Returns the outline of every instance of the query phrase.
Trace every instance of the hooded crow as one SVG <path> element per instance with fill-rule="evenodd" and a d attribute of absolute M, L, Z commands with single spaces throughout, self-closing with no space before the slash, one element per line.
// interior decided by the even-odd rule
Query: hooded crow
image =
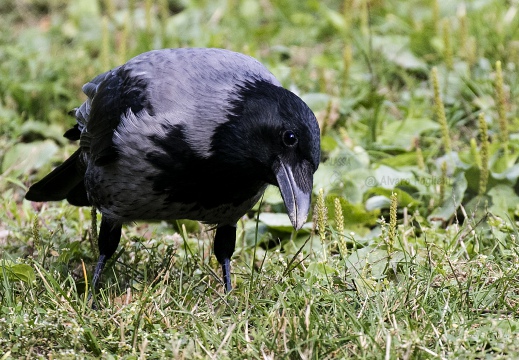
<path fill-rule="evenodd" d="M 102 215 L 98 243 L 100 255 L 92 282 L 94 290 L 106 262 L 115 252 L 120 241 L 122 224 L 130 221 L 189 219 L 217 225 L 213 252 L 222 266 L 225 291 L 231 291 L 230 260 L 235 248 L 236 223 L 260 198 L 268 184 L 278 186 L 294 229 L 302 228 L 309 212 L 314 173 L 320 161 L 320 131 L 314 114 L 300 98 L 282 87 L 277 79 L 257 60 L 242 54 L 220 49 L 158 49 L 141 54 L 125 64 L 98 76 L 82 87 L 88 99 L 73 112 L 78 123 L 64 134 L 67 139 L 79 141 L 79 149 L 63 163 L 29 189 L 25 198 L 35 202 L 66 200 L 75 206 L 95 206 Z"/>

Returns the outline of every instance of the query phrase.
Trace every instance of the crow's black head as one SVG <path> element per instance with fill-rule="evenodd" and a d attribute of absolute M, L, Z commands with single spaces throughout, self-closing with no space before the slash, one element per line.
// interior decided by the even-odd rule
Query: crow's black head
<path fill-rule="evenodd" d="M 313 182 L 313 174 L 318 168 L 320 157 L 320 132 L 316 118 L 307 105 L 292 92 L 264 81 L 257 81 L 238 87 L 230 100 L 229 121 L 219 126 L 212 138 L 212 153 L 223 162 L 246 171 L 265 182 L 279 187 L 293 226 L 298 230 L 305 223 L 308 214 Z"/>

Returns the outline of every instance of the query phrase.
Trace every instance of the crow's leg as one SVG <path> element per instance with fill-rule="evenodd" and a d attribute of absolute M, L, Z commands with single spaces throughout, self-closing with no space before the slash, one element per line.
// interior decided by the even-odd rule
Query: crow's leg
<path fill-rule="evenodd" d="M 225 290 L 228 294 L 232 289 L 231 284 L 230 259 L 233 254 L 235 249 L 236 237 L 236 225 L 225 225 L 217 228 L 215 237 L 214 242 L 214 253 L 217 259 L 222 266 L 223 275 L 223 279 L 225 286 Z"/>
<path fill-rule="evenodd" d="M 92 281 L 92 290 L 94 294 L 97 288 L 98 282 L 102 272 L 106 263 L 115 252 L 120 242 L 122 224 L 112 222 L 103 217 L 101 223 L 98 241 L 99 254 L 100 254 L 94 273 Z"/>

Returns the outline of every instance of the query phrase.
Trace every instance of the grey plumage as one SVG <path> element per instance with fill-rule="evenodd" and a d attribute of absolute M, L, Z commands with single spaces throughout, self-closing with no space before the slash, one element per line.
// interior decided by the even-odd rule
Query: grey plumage
<path fill-rule="evenodd" d="M 156 116 L 161 116 L 160 122 L 156 118 L 144 119 L 150 127 L 150 132 L 163 133 L 162 126 L 164 122 L 171 125 L 182 124 L 187 119 L 200 125 L 195 128 L 188 128 L 187 139 L 200 156 L 206 157 L 210 154 L 209 141 L 215 127 L 226 121 L 229 101 L 234 100 L 236 88 L 254 81 L 264 81 L 277 86 L 281 86 L 278 80 L 257 60 L 243 54 L 221 49 L 171 49 L 150 51 L 134 58 L 123 65 L 98 76 L 90 82 L 83 86 L 83 90 L 89 98 L 76 112 L 77 119 L 84 121 L 81 127 L 85 126 L 85 120 L 100 84 L 121 71 L 125 72 L 127 77 L 139 85 L 146 83 L 146 97 Z M 125 132 L 124 128 L 135 120 L 139 121 L 142 114 L 133 114 L 129 110 L 121 120 L 121 129 L 117 129 L 118 132 Z M 92 128 L 105 119 L 90 119 Z M 83 135 L 81 140 L 83 144 L 88 136 L 88 126 L 86 126 L 87 132 Z M 129 128 L 126 132 L 131 133 L 133 129 Z"/>
<path fill-rule="evenodd" d="M 88 164 L 85 180 L 90 193 L 90 200 L 106 216 L 117 223 L 136 220 L 188 218 L 217 224 L 233 224 L 258 200 L 266 186 L 260 187 L 254 197 L 237 206 L 222 204 L 208 211 L 193 203 L 186 204 L 168 201 L 168 194 L 150 194 L 151 179 L 159 170 L 147 161 L 146 155 L 156 150 L 156 146 L 151 139 L 155 137 L 166 139 L 168 129 L 188 123 L 183 134 L 187 143 L 197 156 L 207 159 L 211 154 L 211 138 L 217 126 L 227 121 L 231 102 L 237 99 L 236 89 L 255 81 L 264 81 L 280 87 L 278 80 L 258 61 L 245 55 L 221 49 L 170 49 L 145 53 L 131 60 L 124 65 L 97 77 L 82 88 L 89 98 L 76 112 L 76 116 L 83 121 L 80 147 L 95 146 L 85 156 L 84 162 Z M 104 117 L 89 118 L 90 108 L 102 107 L 106 97 L 96 98 L 100 85 L 121 72 L 139 86 L 146 83 L 144 96 L 150 103 L 136 114 L 130 108 L 123 112 L 111 138 L 118 154 L 118 161 L 111 166 L 97 165 L 95 161 L 96 153 L 103 151 L 104 143 L 97 138 L 107 130 Z M 133 196 L 120 196 L 125 193 Z"/>
<path fill-rule="evenodd" d="M 147 52 L 132 59 L 125 64 L 100 75 L 82 87 L 88 99 L 74 111 L 77 125 L 65 133 L 66 138 L 79 141 L 79 149 L 65 162 L 29 189 L 26 198 L 35 201 L 52 201 L 66 198 L 71 204 L 81 206 L 92 205 L 99 209 L 103 217 L 99 238 L 100 256 L 94 277 L 95 284 L 107 259 L 113 254 L 119 242 L 122 223 L 137 220 L 193 219 L 217 225 L 214 250 L 223 267 L 226 289 L 230 291 L 229 260 L 234 250 L 236 222 L 257 202 L 268 184 L 277 185 L 280 189 L 290 218 L 295 228 L 301 228 L 309 211 L 312 186 L 312 175 L 318 167 L 320 153 L 319 130 L 315 116 L 302 100 L 284 88 L 262 64 L 249 56 L 221 49 L 167 49 Z"/>

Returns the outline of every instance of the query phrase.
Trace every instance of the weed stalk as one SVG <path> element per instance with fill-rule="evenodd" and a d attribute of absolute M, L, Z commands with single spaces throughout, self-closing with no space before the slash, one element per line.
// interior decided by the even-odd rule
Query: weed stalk
<path fill-rule="evenodd" d="M 326 247 L 325 243 L 326 235 L 327 214 L 328 210 L 325 204 L 324 189 L 320 188 L 319 192 L 316 205 L 317 223 L 317 227 L 318 233 L 322 243 L 323 251 L 323 258 L 326 263 L 327 257 Z"/>
<path fill-rule="evenodd" d="M 484 113 L 479 113 L 479 128 L 481 139 L 481 147 L 480 154 L 481 152 L 480 174 L 480 178 L 478 194 L 481 195 L 485 193 L 487 187 L 489 172 L 488 164 L 489 156 L 489 150 L 488 131 L 487 122 L 486 124 Z"/>
<path fill-rule="evenodd" d="M 434 108 L 437 120 L 440 123 L 442 135 L 442 140 L 445 152 L 450 154 L 451 150 L 451 143 L 449 131 L 445 113 L 444 104 L 441 96 L 438 75 L 438 71 L 436 67 L 432 67 L 431 76 L 433 85 L 434 95 Z"/>
<path fill-rule="evenodd" d="M 390 201 L 390 220 L 388 232 L 387 243 L 387 249 L 389 256 L 393 251 L 396 237 L 397 229 L 397 217 L 398 201 L 396 192 L 391 194 Z"/>
<path fill-rule="evenodd" d="M 347 246 L 345 237 L 344 232 L 344 217 L 340 200 L 339 198 L 335 198 L 334 201 L 335 219 L 336 225 L 336 229 L 338 236 L 338 245 L 341 257 L 345 259 L 347 255 Z"/>
<path fill-rule="evenodd" d="M 508 125 L 506 115 L 506 102 L 502 70 L 501 61 L 497 61 L 496 64 L 496 85 L 495 83 L 498 109 L 498 114 L 500 134 L 500 139 L 502 146 L 505 158 L 505 163 L 508 164 L 508 142 L 509 138 Z"/>
<path fill-rule="evenodd" d="M 451 41 L 450 37 L 451 29 L 450 24 L 448 19 L 444 19 L 442 22 L 442 34 L 444 49 L 444 59 L 446 66 L 448 70 L 452 70 L 453 68 L 454 61 L 453 60 L 453 53 Z"/>

